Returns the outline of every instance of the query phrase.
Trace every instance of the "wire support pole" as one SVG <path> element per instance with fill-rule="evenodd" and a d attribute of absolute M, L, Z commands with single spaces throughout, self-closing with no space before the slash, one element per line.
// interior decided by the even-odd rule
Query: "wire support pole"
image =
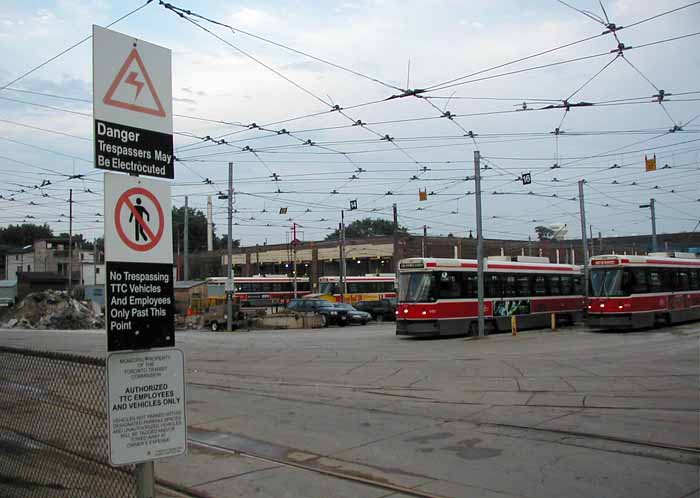
<path fill-rule="evenodd" d="M 293 222 L 293 237 L 292 242 L 293 264 L 293 295 L 295 299 L 298 297 L 297 266 L 297 232 L 296 230 L 297 224 Z"/>
<path fill-rule="evenodd" d="M 476 210 L 477 249 L 477 283 L 478 305 L 478 337 L 485 337 L 484 295 L 484 268 L 483 245 L 482 217 L 481 194 L 480 159 L 480 151 L 476 150 L 474 153 L 474 168 L 475 188 Z"/>
<path fill-rule="evenodd" d="M 226 293 L 227 309 L 227 331 L 231 332 L 233 325 L 232 314 L 233 316 L 233 301 L 235 293 L 235 286 L 233 280 L 234 276 L 233 272 L 232 249 L 232 229 L 233 207 L 233 162 L 229 162 L 228 167 L 228 226 L 227 249 L 227 282 L 229 288 Z"/>
<path fill-rule="evenodd" d="M 345 233 L 344 210 L 341 210 L 341 216 L 340 239 L 341 240 L 340 247 L 340 263 L 341 285 L 341 289 L 342 295 L 341 302 L 344 302 L 345 295 L 347 294 L 347 273 L 346 258 L 345 237 Z"/>
<path fill-rule="evenodd" d="M 189 220 L 188 197 L 189 196 L 185 195 L 184 204 L 184 241 L 183 245 L 184 247 L 183 280 L 188 281 L 189 279 Z"/>
<path fill-rule="evenodd" d="M 69 294 L 72 290 L 72 283 L 73 263 L 73 245 L 72 241 L 73 227 L 73 199 L 72 188 L 69 191 L 69 233 L 68 256 L 68 288 Z"/>
<path fill-rule="evenodd" d="M 588 297 L 588 286 L 589 274 L 588 261 L 589 257 L 588 252 L 588 246 L 586 226 L 585 204 L 584 197 L 584 192 L 583 187 L 586 180 L 579 180 L 578 183 L 581 227 L 582 243 L 583 256 L 584 278 L 584 295 Z"/>
<path fill-rule="evenodd" d="M 650 202 L 651 219 L 652 229 L 652 248 L 654 252 L 658 251 L 658 244 L 656 227 L 655 204 L 655 199 L 651 197 Z"/>

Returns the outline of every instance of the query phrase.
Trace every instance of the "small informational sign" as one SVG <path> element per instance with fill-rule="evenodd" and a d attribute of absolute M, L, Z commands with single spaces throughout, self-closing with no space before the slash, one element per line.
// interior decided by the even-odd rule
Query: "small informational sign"
<path fill-rule="evenodd" d="M 171 203 L 171 188 L 168 182 L 111 173 L 106 173 L 104 179 L 105 201 L 105 240 L 106 260 L 111 261 L 120 261 L 154 263 L 173 263 L 172 238 Z"/>
<path fill-rule="evenodd" d="M 171 50 L 104 28 L 93 26 L 93 101 L 95 148 L 95 167 L 100 169 L 174 179 Z"/>
<path fill-rule="evenodd" d="M 225 282 L 225 292 L 234 292 L 234 280 L 229 278 L 227 278 Z"/>
<path fill-rule="evenodd" d="M 107 361 L 107 376 L 110 461 L 113 465 L 131 464 L 184 454 L 187 446 L 184 376 L 184 356 L 181 350 L 174 349 L 109 354 Z"/>
<path fill-rule="evenodd" d="M 107 260 L 106 265 L 107 278 L 106 283 L 106 314 L 108 351 L 117 351 L 163 347 L 173 347 L 175 343 L 174 324 L 174 293 L 172 264 L 117 262 Z"/>

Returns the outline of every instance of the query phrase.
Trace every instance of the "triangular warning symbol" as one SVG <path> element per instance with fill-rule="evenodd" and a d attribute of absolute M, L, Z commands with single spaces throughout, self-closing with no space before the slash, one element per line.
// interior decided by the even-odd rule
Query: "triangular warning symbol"
<path fill-rule="evenodd" d="M 104 104 L 165 118 L 166 114 L 148 73 L 136 48 L 133 48 L 126 59 L 103 99 Z M 143 91 L 145 86 L 147 87 L 147 91 Z M 136 104 L 137 100 L 142 104 Z"/>

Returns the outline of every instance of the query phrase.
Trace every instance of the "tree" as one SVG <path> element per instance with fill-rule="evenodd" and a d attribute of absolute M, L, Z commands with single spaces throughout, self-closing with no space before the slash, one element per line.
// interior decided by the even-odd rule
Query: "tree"
<path fill-rule="evenodd" d="M 190 253 L 205 251 L 207 250 L 207 219 L 205 214 L 200 210 L 188 207 L 189 218 L 188 221 L 188 249 Z M 184 252 L 184 223 L 185 207 L 172 207 L 172 216 L 173 246 L 175 251 Z M 213 235 L 213 249 L 225 249 L 227 244 L 227 236 L 216 237 L 216 225 L 212 227 Z M 240 241 L 234 239 L 232 242 L 234 247 L 239 247 Z"/>
<path fill-rule="evenodd" d="M 10 246 L 22 247 L 32 244 L 36 240 L 49 238 L 53 236 L 51 228 L 46 224 L 42 225 L 30 224 L 24 224 L 20 225 L 10 225 L 0 229 L 0 244 Z"/>
<path fill-rule="evenodd" d="M 93 242 L 88 240 L 84 238 L 83 234 L 79 233 L 72 233 L 72 243 L 74 247 L 79 247 L 83 249 L 93 249 Z M 71 237 L 68 232 L 61 232 L 58 236 L 67 240 Z"/>
<path fill-rule="evenodd" d="M 394 232 L 394 223 L 388 220 L 375 218 L 366 218 L 354 221 L 345 228 L 345 235 L 347 239 L 356 238 L 364 238 L 376 236 L 381 236 L 392 235 Z M 339 230 L 337 228 L 334 232 L 326 236 L 326 240 L 338 240 L 340 236 Z M 409 233 L 405 227 L 399 226 L 397 231 L 402 234 Z"/>
<path fill-rule="evenodd" d="M 539 240 L 551 240 L 554 234 L 553 230 L 545 226 L 538 226 L 534 228 L 536 232 Z"/>

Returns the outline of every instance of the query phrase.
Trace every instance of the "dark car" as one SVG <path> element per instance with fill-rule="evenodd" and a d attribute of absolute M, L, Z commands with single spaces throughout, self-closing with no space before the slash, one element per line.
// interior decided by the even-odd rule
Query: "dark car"
<path fill-rule="evenodd" d="M 395 320 L 396 303 L 396 299 L 380 299 L 382 300 L 362 301 L 355 304 L 355 308 L 359 310 L 364 311 L 370 314 L 373 320 L 379 321 L 390 320 Z"/>
<path fill-rule="evenodd" d="M 348 323 L 358 323 L 364 325 L 368 323 L 372 318 L 371 314 L 367 312 L 359 310 L 349 304 L 343 303 L 336 303 L 334 307 L 340 311 L 338 312 L 345 312 L 347 315 L 347 319 Z"/>
<path fill-rule="evenodd" d="M 335 304 L 323 299 L 291 299 L 286 308 L 293 311 L 320 314 L 324 319 L 323 327 L 332 324 L 336 324 L 340 326 L 345 326 L 348 322 L 347 310 L 336 308 Z"/>

